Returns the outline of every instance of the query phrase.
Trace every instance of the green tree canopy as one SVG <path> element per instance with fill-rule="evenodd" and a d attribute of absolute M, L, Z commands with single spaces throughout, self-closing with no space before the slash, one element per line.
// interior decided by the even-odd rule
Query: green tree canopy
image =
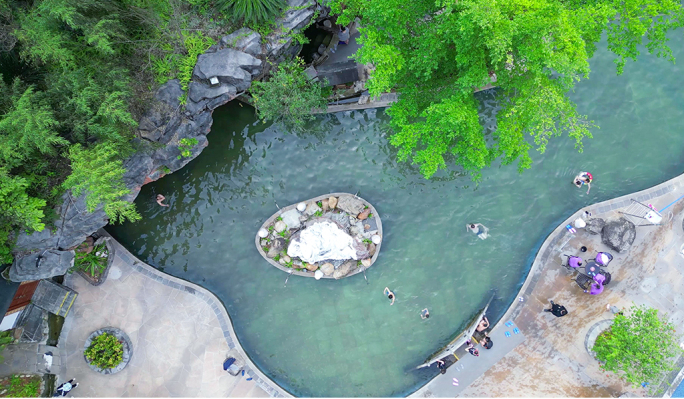
<path fill-rule="evenodd" d="M 683 354 L 679 344 L 680 335 L 675 331 L 674 327 L 658 314 L 656 309 L 646 307 L 642 306 L 633 306 L 627 311 L 628 315 L 617 314 L 611 328 L 598 337 L 592 350 L 596 353 L 598 360 L 605 363 L 602 368 L 619 374 L 635 387 L 646 381 L 652 385 L 658 384 L 666 372 L 673 371 L 677 355 Z"/>
<path fill-rule="evenodd" d="M 607 34 L 609 50 L 616 54 L 617 73 L 621 73 L 627 59 L 635 59 L 639 54 L 638 46 L 644 43 L 650 54 L 672 59 L 666 36 L 668 32 L 684 24 L 684 12 L 678 0 L 512 0 L 506 1 L 472 0 L 330 0 L 334 12 L 341 12 L 339 23 L 346 24 L 357 16 L 361 17 L 362 46 L 357 55 L 358 60 L 376 67 L 368 83 L 372 95 L 395 89 L 401 93 L 399 101 L 388 110 L 394 132 L 390 142 L 399 148 L 399 160 L 410 160 L 419 165 L 425 177 L 430 177 L 450 160 L 476 176 L 497 157 L 506 165 L 517 161 L 521 171 L 531 166 L 530 149 L 534 148 L 543 153 L 550 138 L 566 133 L 581 151 L 583 138 L 591 136 L 592 122 L 578 112 L 567 94 L 581 78 L 587 78 L 590 71 L 588 62 L 603 34 Z M 497 131 L 490 137 L 486 137 L 479 122 L 473 90 L 491 83 L 494 76 L 499 89 L 502 108 L 497 115 Z"/>

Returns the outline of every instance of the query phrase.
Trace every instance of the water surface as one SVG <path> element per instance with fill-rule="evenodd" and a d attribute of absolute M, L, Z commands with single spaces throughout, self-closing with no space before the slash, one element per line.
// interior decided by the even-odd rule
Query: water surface
<path fill-rule="evenodd" d="M 143 188 L 136 202 L 144 220 L 109 229 L 117 239 L 146 262 L 171 274 L 199 284 L 214 292 L 225 304 L 241 343 L 259 369 L 296 396 L 399 396 L 409 394 L 437 374 L 435 369 L 417 371 L 413 368 L 451 339 L 495 292 L 489 320 L 496 321 L 514 299 L 544 238 L 564 219 L 582 206 L 652 186 L 682 173 L 683 143 L 680 135 L 684 109 L 683 74 L 680 67 L 648 55 L 628 65 L 620 78 L 604 45 L 592 60 L 592 79 L 580 83 L 572 96 L 581 111 L 600 125 L 579 155 L 570 139 L 554 139 L 543 156 L 536 154 L 533 168 L 519 176 L 515 165 L 488 168 L 478 186 L 454 169 L 438 173 L 430 182 L 421 177 L 415 167 L 395 160 L 396 151 L 387 144 L 387 117 L 381 109 L 323 115 L 308 125 L 305 133 L 294 135 L 278 127 L 255 122 L 253 110 L 235 103 L 215 111 L 209 147 L 185 168 Z M 367 271 L 368 285 L 362 274 L 338 281 L 293 277 L 284 288 L 286 274 L 263 261 L 253 244 L 260 224 L 280 207 L 329 192 L 356 192 L 375 206 L 382 218 L 385 235 L 379 260 Z M 492 91 L 480 94 L 483 124 L 494 128 L 495 95 Z M 589 170 L 595 177 L 589 196 L 570 183 L 579 170 Z M 483 242 L 465 231 L 468 222 L 483 222 L 490 230 L 490 238 Z M 676 56 L 684 60 L 683 40 L 675 38 L 670 42 Z M 398 295 L 392 307 L 381 292 L 387 285 Z M 157 193 L 165 194 L 171 207 L 161 208 L 153 201 Z M 430 320 L 420 320 L 420 309 L 430 308 Z"/>

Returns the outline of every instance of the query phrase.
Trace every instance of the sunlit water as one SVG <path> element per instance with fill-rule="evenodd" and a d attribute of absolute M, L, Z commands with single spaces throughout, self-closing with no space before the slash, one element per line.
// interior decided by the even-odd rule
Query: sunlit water
<path fill-rule="evenodd" d="M 308 126 L 306 134 L 293 135 L 276 126 L 255 123 L 253 110 L 232 103 L 215 112 L 209 147 L 185 168 L 143 188 L 136 202 L 144 220 L 109 230 L 137 256 L 166 272 L 204 286 L 222 299 L 233 321 L 240 342 L 259 368 L 283 387 L 297 396 L 400 396 L 412 392 L 437 374 L 435 369 L 417 371 L 413 369 L 453 337 L 494 292 L 496 296 L 489 315 L 493 321 L 500 317 L 515 297 L 543 240 L 556 225 L 580 207 L 651 186 L 682 173 L 682 129 L 684 106 L 683 74 L 679 66 L 645 55 L 636 63 L 628 64 L 622 77 L 616 76 L 612 57 L 603 49 L 593 58 L 591 80 L 581 82 L 572 96 L 580 111 L 601 125 L 580 155 L 567 138 L 553 140 L 544 156 L 535 155 L 533 168 L 519 176 L 514 165 L 487 169 L 479 186 L 450 169 L 427 182 L 412 166 L 395 161 L 395 152 L 387 141 L 387 117 L 381 109 L 321 116 Z M 253 239 L 261 223 L 281 207 L 328 192 L 357 192 L 376 207 L 384 224 L 384 241 L 378 261 L 367 271 L 368 285 L 361 274 L 340 281 L 293 277 L 284 288 L 286 274 L 269 265 L 257 252 Z M 595 177 L 590 196 L 570 183 L 578 170 L 590 170 Z M 493 127 L 494 93 L 481 94 L 483 124 Z M 490 238 L 483 242 L 464 229 L 467 222 L 483 222 L 490 230 Z M 382 293 L 386 285 L 395 291 L 398 300 L 392 307 Z M 671 41 L 676 56 L 684 61 L 683 40 Z M 155 195 L 163 192 L 171 206 L 163 209 L 154 202 Z M 421 321 L 420 309 L 430 308 L 431 318 Z"/>

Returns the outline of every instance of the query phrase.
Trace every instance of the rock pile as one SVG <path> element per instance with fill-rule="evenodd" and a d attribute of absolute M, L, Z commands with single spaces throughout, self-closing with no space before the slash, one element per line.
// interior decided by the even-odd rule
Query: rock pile
<path fill-rule="evenodd" d="M 349 194 L 340 194 L 320 197 L 284 208 L 265 223 L 257 234 L 257 242 L 260 253 L 274 265 L 284 270 L 294 269 L 298 274 L 318 278 L 333 278 L 338 279 L 355 274 L 372 265 L 381 240 L 382 228 L 380 220 L 372 206 L 362 199 Z"/>

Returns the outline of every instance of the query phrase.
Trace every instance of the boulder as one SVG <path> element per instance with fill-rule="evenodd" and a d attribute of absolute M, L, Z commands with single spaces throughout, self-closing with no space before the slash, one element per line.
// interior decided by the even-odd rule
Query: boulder
<path fill-rule="evenodd" d="M 371 256 L 373 256 L 375 254 L 376 250 L 376 246 L 375 244 L 371 242 L 368 247 L 370 257 Z"/>
<path fill-rule="evenodd" d="M 291 210 L 284 212 L 280 215 L 282 219 L 282 221 L 286 224 L 289 229 L 297 229 L 302 225 L 299 219 L 300 215 L 299 211 L 296 209 L 291 209 Z"/>
<path fill-rule="evenodd" d="M 329 200 L 327 199 L 325 199 L 321 201 L 322 205 L 321 206 L 323 212 L 327 212 L 329 209 Z"/>
<path fill-rule="evenodd" d="M 357 215 L 363 211 L 365 206 L 362 201 L 350 195 L 343 195 L 338 199 L 337 207 L 351 215 Z"/>
<path fill-rule="evenodd" d="M 180 83 L 176 78 L 167 82 L 158 89 L 147 110 L 140 119 L 138 127 L 138 134 L 144 139 L 155 142 L 163 138 L 166 132 L 178 126 L 182 117 L 177 111 L 180 104 L 180 98 L 183 94 Z"/>
<path fill-rule="evenodd" d="M 335 270 L 334 265 L 331 263 L 325 263 L 320 267 L 320 271 L 321 271 L 327 276 L 329 276 L 333 274 Z"/>
<path fill-rule="evenodd" d="M 236 87 L 228 84 L 221 84 L 217 86 L 211 86 L 207 84 L 198 82 L 190 82 L 188 90 L 188 98 L 195 102 L 207 99 L 212 99 L 228 93 L 234 97 L 237 92 Z"/>
<path fill-rule="evenodd" d="M 339 200 L 335 197 L 329 197 L 328 202 L 330 209 L 333 210 L 336 208 L 338 201 Z"/>
<path fill-rule="evenodd" d="M 601 233 L 602 230 L 606 223 L 603 219 L 599 218 L 593 218 L 588 220 L 587 219 L 585 229 L 588 233 L 596 235 Z"/>
<path fill-rule="evenodd" d="M 346 213 L 333 213 L 329 215 L 329 218 L 337 223 L 341 226 L 346 229 L 349 229 L 351 225 L 349 217 Z"/>
<path fill-rule="evenodd" d="M 261 35 L 248 28 L 242 28 L 222 38 L 219 43 L 222 48 L 230 47 L 242 52 L 249 54 L 256 57 L 260 55 L 262 51 L 261 44 Z"/>
<path fill-rule="evenodd" d="M 74 251 L 53 250 L 37 251 L 22 257 L 16 257 L 11 267 L 9 273 L 10 280 L 14 282 L 30 281 L 43 279 L 63 275 L 74 265 Z"/>
<path fill-rule="evenodd" d="M 324 274 L 321 270 L 317 270 L 314 275 L 314 276 L 316 280 L 320 280 L 324 275 Z"/>
<path fill-rule="evenodd" d="M 277 233 L 279 233 L 287 229 L 288 227 L 288 226 L 284 221 L 280 220 L 281 221 L 276 221 L 275 225 L 274 223 L 274 228 Z"/>
<path fill-rule="evenodd" d="M 318 265 L 314 263 L 315 264 L 308 264 L 306 265 L 306 269 L 312 272 L 314 272 L 318 269 Z"/>
<path fill-rule="evenodd" d="M 325 260 L 337 260 L 360 259 L 367 251 L 364 245 L 359 248 L 357 240 L 354 240 L 347 232 L 334 222 L 327 219 L 318 219 L 309 226 L 293 235 L 291 241 L 287 250 L 287 254 L 292 257 L 297 257 L 309 263 L 314 263 Z"/>
<path fill-rule="evenodd" d="M 211 53 L 204 53 L 199 56 L 193 72 L 194 77 L 203 81 L 207 81 L 212 77 L 217 77 L 222 84 L 227 84 L 235 87 L 236 91 L 242 91 L 247 89 L 251 84 L 252 76 L 258 74 L 261 70 L 261 61 L 249 54 L 228 48 Z"/>
<path fill-rule="evenodd" d="M 333 278 L 337 279 L 341 278 L 347 275 L 351 270 L 355 268 L 357 262 L 353 261 L 347 261 L 338 267 L 333 273 Z"/>
<path fill-rule="evenodd" d="M 269 234 L 267 230 L 263 228 L 260 228 L 258 232 L 258 236 L 261 238 L 266 238 L 268 235 Z"/>
<path fill-rule="evenodd" d="M 322 212 L 322 210 L 315 201 L 310 201 L 312 202 L 308 203 L 304 213 L 305 214 L 309 216 L 313 216 L 316 212 Z"/>
<path fill-rule="evenodd" d="M 629 248 L 635 240 L 636 234 L 636 229 L 633 223 L 622 216 L 620 219 L 606 223 L 601 232 L 602 242 L 612 249 L 618 252 L 623 252 Z"/>
<path fill-rule="evenodd" d="M 361 262 L 364 267 L 369 267 L 371 264 L 371 260 L 370 258 L 366 258 L 361 261 Z"/>

